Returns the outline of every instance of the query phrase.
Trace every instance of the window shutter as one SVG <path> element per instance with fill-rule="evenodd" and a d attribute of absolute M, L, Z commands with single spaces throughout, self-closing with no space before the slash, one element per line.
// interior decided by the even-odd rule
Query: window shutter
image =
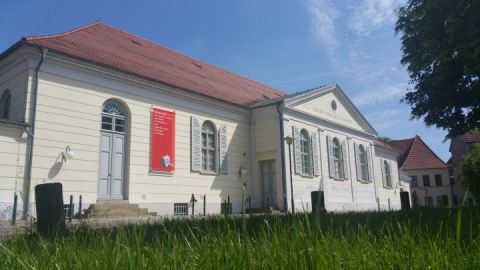
<path fill-rule="evenodd" d="M 311 137 L 312 143 L 311 142 L 312 148 L 312 153 L 313 169 L 313 173 L 315 176 L 319 176 L 320 175 L 319 156 L 319 145 L 317 131 L 313 132 Z"/>
<path fill-rule="evenodd" d="M 372 147 L 368 147 L 366 151 L 367 155 L 368 173 L 368 177 L 370 182 L 374 181 L 374 174 L 373 164 L 372 160 L 373 160 L 372 150 L 373 152 Z"/>
<path fill-rule="evenodd" d="M 349 179 L 349 161 L 347 145 L 347 141 L 345 140 L 343 140 L 341 145 L 342 149 L 343 157 L 343 163 L 344 175 L 344 179 Z"/>
<path fill-rule="evenodd" d="M 358 144 L 354 143 L 355 161 L 356 166 L 356 170 L 357 180 L 364 180 L 366 179 L 362 179 L 362 168 L 360 162 L 360 148 Z"/>
<path fill-rule="evenodd" d="M 329 173 L 330 177 L 334 178 L 335 176 L 335 170 L 333 152 L 333 139 L 329 136 L 327 134 L 327 141 L 328 153 L 329 169 Z"/>
<path fill-rule="evenodd" d="M 228 165 L 227 144 L 227 127 L 226 125 L 222 125 L 219 130 L 219 140 L 220 148 L 219 152 L 220 158 L 220 173 L 224 174 L 228 174 Z"/>
<path fill-rule="evenodd" d="M 386 187 L 386 177 L 385 172 L 384 163 L 382 159 L 380 159 L 380 165 L 382 173 L 382 177 L 383 187 Z"/>
<path fill-rule="evenodd" d="M 392 165 L 390 161 L 388 161 L 388 163 L 390 170 L 390 183 L 389 187 L 393 187 L 394 186 L 393 183 L 393 174 Z"/>
<path fill-rule="evenodd" d="M 192 116 L 191 119 L 191 170 L 194 171 L 201 171 L 201 127 L 199 123 L 198 119 Z"/>
<path fill-rule="evenodd" d="M 300 134 L 298 129 L 294 126 L 293 125 L 294 149 L 295 168 L 295 172 L 299 175 L 302 171 L 301 157 L 300 146 Z"/>

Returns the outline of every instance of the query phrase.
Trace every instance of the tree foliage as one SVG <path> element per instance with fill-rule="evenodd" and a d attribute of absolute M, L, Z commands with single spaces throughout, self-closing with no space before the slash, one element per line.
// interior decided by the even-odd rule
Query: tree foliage
<path fill-rule="evenodd" d="M 410 83 L 413 87 L 401 100 L 411 106 L 411 116 L 414 120 L 423 118 L 428 126 L 434 125 L 448 130 L 448 137 L 453 137 L 480 126 L 480 0 L 409 0 L 406 5 L 398 10 L 398 18 L 395 29 L 397 34 L 401 35 L 403 55 L 401 63 L 406 65 L 410 78 Z"/>
<path fill-rule="evenodd" d="M 379 140 L 383 142 L 388 142 L 392 140 L 390 137 L 385 136 L 382 136 L 378 137 Z"/>
<path fill-rule="evenodd" d="M 461 171 L 461 175 L 462 179 L 470 192 L 472 192 L 475 198 L 480 198 L 480 143 L 477 143 L 472 150 L 465 159 L 463 163 Z"/>

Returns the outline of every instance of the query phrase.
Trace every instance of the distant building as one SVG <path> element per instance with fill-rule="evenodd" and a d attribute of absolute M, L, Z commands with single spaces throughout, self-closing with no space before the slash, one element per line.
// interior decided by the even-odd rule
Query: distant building
<path fill-rule="evenodd" d="M 451 176 L 453 200 L 455 204 L 462 203 L 464 199 L 464 185 L 459 175 L 463 161 L 473 148 L 476 143 L 480 143 L 480 131 L 471 131 L 461 136 L 457 136 L 451 140 L 450 147 L 450 151 L 452 156 L 450 164 L 451 172 Z M 470 193 L 468 200 L 467 198 L 467 203 L 473 203 L 473 197 Z"/>
<path fill-rule="evenodd" d="M 394 147 L 402 152 L 398 159 L 399 170 L 410 177 L 410 187 L 413 201 L 416 194 L 419 205 L 429 207 L 441 207 L 453 205 L 452 192 L 450 185 L 449 176 L 448 165 L 437 156 L 417 134 L 414 138 L 399 140 L 389 141 L 388 144 Z"/>

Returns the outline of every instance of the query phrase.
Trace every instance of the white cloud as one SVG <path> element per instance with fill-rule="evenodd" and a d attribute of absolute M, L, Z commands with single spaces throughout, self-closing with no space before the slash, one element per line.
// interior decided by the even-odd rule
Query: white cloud
<path fill-rule="evenodd" d="M 362 1 L 354 1 L 354 7 L 352 7 L 352 11 L 353 15 L 349 22 L 349 26 L 356 34 L 361 35 L 369 34 L 369 33 L 382 27 L 388 25 L 393 25 L 396 20 L 395 8 L 396 9 L 406 1 L 403 0 L 366 0 Z"/>
<path fill-rule="evenodd" d="M 311 16 L 311 30 L 314 36 L 324 45 L 329 57 L 334 58 L 336 51 L 336 47 L 338 43 L 335 26 L 335 20 L 339 13 L 336 9 L 332 0 L 305 0 L 305 4 L 307 9 Z"/>
<path fill-rule="evenodd" d="M 407 85 L 402 83 L 397 84 L 380 87 L 365 91 L 353 97 L 353 101 L 357 106 L 370 105 L 394 99 L 399 99 L 406 93 Z"/>

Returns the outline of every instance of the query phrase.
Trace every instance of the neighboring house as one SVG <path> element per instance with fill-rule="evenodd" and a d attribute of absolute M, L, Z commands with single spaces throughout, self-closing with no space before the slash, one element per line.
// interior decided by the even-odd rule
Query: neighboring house
<path fill-rule="evenodd" d="M 417 196 L 419 205 L 429 207 L 442 207 L 452 205 L 452 195 L 449 178 L 448 165 L 437 156 L 417 134 L 414 138 L 399 140 L 395 140 L 387 142 L 389 145 L 394 147 L 403 153 L 399 156 L 398 163 L 400 167 L 400 171 L 404 173 L 410 177 L 410 188 L 412 195 L 412 201 Z"/>
<path fill-rule="evenodd" d="M 450 162 L 452 179 L 451 180 L 452 184 L 452 188 L 453 198 L 454 204 L 461 204 L 464 200 L 464 185 L 462 180 L 459 174 L 460 174 L 461 169 L 463 161 L 465 158 L 473 148 L 475 144 L 480 143 L 480 131 L 477 130 L 468 132 L 463 135 L 455 136 L 451 141 L 449 149 L 451 153 L 451 157 Z M 473 195 L 470 193 L 465 203 L 473 204 Z"/>
<path fill-rule="evenodd" d="M 230 199 L 233 212 L 240 212 L 243 189 L 253 208 L 270 208 L 292 211 L 290 175 L 293 179 L 294 204 L 297 211 L 312 211 L 312 198 L 323 192 L 324 206 L 328 211 L 353 211 L 385 209 L 400 209 L 400 191 L 407 189 L 400 182 L 397 167 L 397 151 L 383 145 L 378 145 L 376 132 L 338 85 L 334 84 L 289 95 L 272 88 L 176 52 L 136 36 L 98 22 L 60 34 L 24 38 L 0 55 L 0 94 L 2 98 L 0 133 L 0 219 L 9 219 L 14 193 L 18 194 L 23 216 L 34 215 L 34 186 L 43 183 L 60 182 L 63 186 L 64 197 L 82 195 L 84 208 L 102 201 L 118 200 L 136 204 L 160 215 L 186 214 L 191 210 L 190 199 L 193 193 L 200 205 L 205 204 L 206 213 L 220 213 L 222 202 Z M 288 136 L 295 138 L 292 147 L 283 139 Z M 203 207 L 194 207 L 197 214 L 203 212 Z"/>

